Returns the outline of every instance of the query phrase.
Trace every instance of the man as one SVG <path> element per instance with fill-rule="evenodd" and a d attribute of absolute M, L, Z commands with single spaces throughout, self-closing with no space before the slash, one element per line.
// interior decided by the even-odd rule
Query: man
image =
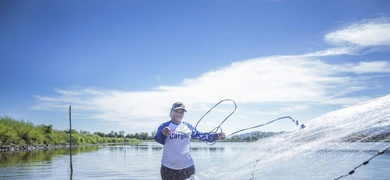
<path fill-rule="evenodd" d="M 182 122 L 182 120 L 186 111 L 184 104 L 180 102 L 175 102 L 172 106 L 170 113 L 171 120 L 161 124 L 158 128 L 155 138 L 156 142 L 157 142 L 165 146 L 163 148 L 163 153 L 161 161 L 161 169 L 160 171 L 162 180 L 183 180 L 190 177 L 195 173 L 195 169 L 194 162 L 190 154 L 190 139 L 193 138 L 204 141 L 213 142 L 219 139 L 225 139 L 225 133 L 205 133 L 199 132 L 190 124 L 186 122 Z"/>

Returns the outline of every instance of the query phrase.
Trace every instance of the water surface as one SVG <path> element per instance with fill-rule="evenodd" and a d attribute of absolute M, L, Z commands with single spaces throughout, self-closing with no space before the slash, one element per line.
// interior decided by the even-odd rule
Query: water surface
<path fill-rule="evenodd" d="M 48 150 L 44 150 L 1 154 L 0 163 L 0 179 L 160 179 L 160 162 L 162 150 L 162 146 L 154 142 L 149 142 L 136 145 L 112 145 L 90 146 L 80 147 L 73 149 L 72 163 L 73 167 L 73 174 L 71 177 L 70 168 L 70 158 L 68 149 Z M 193 142 L 191 145 L 191 153 L 195 160 L 197 172 L 208 170 L 211 167 L 222 164 L 228 159 L 231 158 L 241 151 L 248 143 L 218 143 L 211 146 L 201 142 Z"/>
<path fill-rule="evenodd" d="M 0 179 L 31 179 L 33 180 L 50 179 L 132 179 L 136 180 L 143 179 L 160 179 L 159 171 L 162 146 L 153 142 L 149 142 L 138 145 L 107 145 L 79 147 L 73 150 L 73 174 L 71 177 L 69 150 L 65 149 L 53 150 L 48 150 L 1 154 Z M 236 160 L 235 158 L 241 153 L 251 152 L 251 143 L 233 143 L 219 142 L 213 145 L 208 145 L 202 142 L 193 142 L 191 145 L 191 153 L 195 161 L 196 169 L 197 173 L 196 178 L 201 179 L 214 179 L 211 177 L 203 176 L 202 174 L 209 174 L 227 163 L 235 163 L 238 168 L 240 164 L 251 159 Z M 337 156 L 348 156 L 353 149 L 348 150 L 340 149 L 336 151 L 326 149 L 316 152 L 316 158 L 306 158 L 297 157 L 296 167 L 284 167 L 289 169 L 296 168 L 296 173 L 309 173 L 315 175 L 323 173 L 323 169 L 332 170 L 332 164 L 344 163 L 348 165 L 348 162 L 337 162 Z M 367 165 L 357 170 L 355 174 L 345 179 L 383 179 L 383 175 L 377 173 L 382 171 L 384 173 L 389 172 L 390 162 L 390 151 L 374 159 Z M 311 169 L 310 172 L 306 171 L 312 164 L 314 160 L 327 161 L 326 166 L 321 169 Z M 332 160 L 321 158 L 330 150 L 336 158 Z M 358 151 L 366 146 L 364 143 L 356 143 L 352 146 Z M 375 154 L 375 149 L 367 149 L 364 153 Z M 274 156 L 275 152 L 269 151 L 269 156 Z M 346 168 L 344 173 L 348 173 L 351 169 Z M 278 178 L 278 173 L 273 175 Z M 351 147 L 348 144 L 344 147 Z"/>

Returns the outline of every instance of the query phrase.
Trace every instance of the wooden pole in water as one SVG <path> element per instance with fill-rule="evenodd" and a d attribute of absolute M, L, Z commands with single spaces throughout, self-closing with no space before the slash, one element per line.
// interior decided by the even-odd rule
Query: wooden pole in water
<path fill-rule="evenodd" d="M 73 174 L 72 156 L 72 132 L 71 117 L 71 106 L 69 106 L 69 117 L 70 133 L 70 147 L 69 145 L 70 151 L 70 164 L 71 178 Z"/>

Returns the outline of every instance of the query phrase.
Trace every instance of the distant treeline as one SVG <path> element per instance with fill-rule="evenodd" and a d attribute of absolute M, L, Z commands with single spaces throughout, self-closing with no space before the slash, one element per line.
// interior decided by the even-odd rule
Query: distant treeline
<path fill-rule="evenodd" d="M 30 122 L 22 120 L 17 120 L 8 116 L 2 116 L 0 119 L 0 146 L 15 145 L 57 145 L 70 144 L 70 130 L 57 130 L 53 128 L 53 125 L 47 125 L 43 124 L 39 125 L 35 125 Z M 86 144 L 118 143 L 130 143 L 148 140 L 153 140 L 156 133 L 156 131 L 151 133 L 143 132 L 131 134 L 127 134 L 123 131 L 116 132 L 112 131 L 108 133 L 98 132 L 91 133 L 83 130 L 77 131 L 72 128 L 72 140 L 73 144 L 81 145 Z M 269 137 L 278 133 L 266 132 L 252 132 L 239 136 L 235 136 L 225 140 L 226 141 L 234 142 L 251 141 L 255 141 L 260 138 Z"/>
<path fill-rule="evenodd" d="M 252 131 L 254 132 L 250 132 L 233 136 L 225 140 L 225 141 L 234 142 L 253 142 L 258 140 L 258 139 L 270 137 L 284 132 L 268 132 L 256 131 Z"/>
<path fill-rule="evenodd" d="M 0 146 L 17 145 L 15 146 L 26 145 L 59 145 L 70 144 L 70 130 L 55 130 L 52 125 L 34 125 L 33 123 L 22 120 L 16 120 L 13 118 L 8 116 L 0 117 Z M 109 133 L 96 132 L 92 133 L 85 131 L 77 131 L 72 128 L 72 140 L 73 144 L 81 145 L 86 144 L 120 143 L 135 143 L 147 140 L 153 140 L 156 133 L 156 131 L 149 133 L 144 132 L 125 135 L 124 131 L 117 132 L 113 131 Z M 374 129 L 367 132 L 360 132 L 344 138 L 343 141 L 354 142 L 358 141 L 367 142 L 375 142 L 382 141 L 389 142 L 390 136 L 390 131 L 384 131 L 383 128 L 379 130 Z M 274 132 L 263 132 L 257 131 L 234 136 L 223 141 L 237 142 L 248 141 L 255 141 L 261 138 L 269 137 L 283 132 L 276 133 Z M 384 129 L 390 129 L 387 125 Z"/>
<path fill-rule="evenodd" d="M 52 125 L 34 125 L 33 123 L 22 120 L 16 120 L 11 117 L 7 116 L 0 117 L 0 146 L 15 145 L 43 145 L 47 144 L 53 145 L 70 144 L 70 130 L 58 130 L 54 129 Z M 73 129 L 72 130 L 72 142 L 77 145 L 88 144 L 113 143 L 134 143 L 138 142 L 143 138 L 148 139 L 148 134 L 142 133 L 134 135 L 130 135 L 124 136 L 124 132 L 117 133 L 112 131 L 112 132 L 107 134 L 101 133 L 97 133 L 91 134 L 85 131 L 81 131 L 79 132 Z"/>
<path fill-rule="evenodd" d="M 110 133 L 96 132 L 92 133 L 101 137 L 119 138 L 126 138 L 142 140 L 153 140 L 156 133 L 156 131 L 152 132 L 149 136 L 149 133 L 145 132 L 137 133 L 133 134 L 129 134 L 125 135 L 124 132 L 125 131 L 114 132 L 116 131 L 111 131 Z M 91 133 L 89 132 L 82 131 L 79 133 L 87 134 Z"/>

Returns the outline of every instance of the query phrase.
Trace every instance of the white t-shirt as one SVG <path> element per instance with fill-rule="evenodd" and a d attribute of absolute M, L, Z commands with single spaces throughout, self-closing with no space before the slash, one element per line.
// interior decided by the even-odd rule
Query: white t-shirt
<path fill-rule="evenodd" d="M 195 138 L 204 141 L 213 142 L 218 139 L 218 133 L 201 133 L 196 130 L 193 126 L 185 122 L 181 122 L 177 124 L 172 121 L 168 121 L 160 125 L 157 131 L 155 138 L 156 141 L 164 145 L 162 157 L 161 162 L 163 166 L 173 169 L 178 170 L 190 167 L 190 166 L 194 165 L 194 161 L 190 155 L 190 142 L 191 138 Z M 168 126 L 172 132 L 172 136 L 166 136 L 162 134 L 162 129 Z"/>

